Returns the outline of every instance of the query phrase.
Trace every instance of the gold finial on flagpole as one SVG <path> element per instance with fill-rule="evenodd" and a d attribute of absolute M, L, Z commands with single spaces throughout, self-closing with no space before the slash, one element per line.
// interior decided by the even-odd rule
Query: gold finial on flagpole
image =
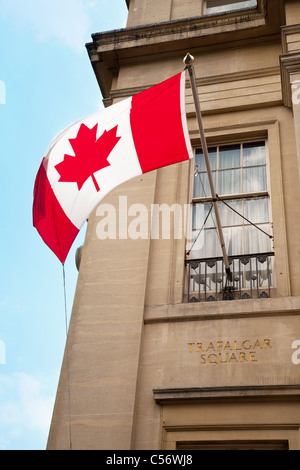
<path fill-rule="evenodd" d="M 185 56 L 183 61 L 186 66 L 191 65 L 194 61 L 195 60 L 193 56 L 189 53 L 187 53 L 186 56 Z"/>

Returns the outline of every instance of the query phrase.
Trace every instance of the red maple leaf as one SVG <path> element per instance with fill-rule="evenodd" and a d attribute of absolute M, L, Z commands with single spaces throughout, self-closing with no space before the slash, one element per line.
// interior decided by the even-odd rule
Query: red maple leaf
<path fill-rule="evenodd" d="M 76 139 L 68 139 L 76 156 L 64 155 L 64 160 L 55 166 L 60 176 L 59 182 L 77 182 L 79 191 L 87 179 L 91 176 L 97 191 L 101 190 L 95 178 L 94 173 L 110 165 L 107 159 L 109 155 L 121 137 L 116 137 L 117 125 L 109 131 L 105 131 L 98 139 L 96 139 L 98 123 L 92 129 L 88 128 L 85 124 L 81 124 Z"/>

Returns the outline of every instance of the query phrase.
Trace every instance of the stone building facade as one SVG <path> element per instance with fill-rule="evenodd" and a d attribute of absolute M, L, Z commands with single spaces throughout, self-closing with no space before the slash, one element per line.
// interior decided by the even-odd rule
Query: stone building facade
<path fill-rule="evenodd" d="M 152 172 L 117 187 L 103 202 L 116 209 L 115 236 L 100 240 L 99 233 L 104 216 L 103 207 L 96 209 L 89 219 L 85 244 L 78 257 L 79 274 L 68 338 L 68 353 L 64 358 L 47 449 L 138 449 L 300 449 L 300 190 L 300 0 L 222 1 L 218 0 L 128 0 L 128 24 L 124 29 L 94 34 L 87 49 L 106 107 L 183 71 L 183 59 L 188 51 L 195 57 L 194 65 L 205 130 L 233 277 L 232 282 L 226 282 L 203 163 L 200 138 L 189 80 L 186 86 L 186 108 L 190 137 L 196 159 Z M 170 236 L 153 236 L 153 207 L 161 209 L 160 217 L 169 217 Z M 184 229 L 181 236 L 175 236 L 175 208 Z M 135 236 L 128 235 L 130 223 Z"/>

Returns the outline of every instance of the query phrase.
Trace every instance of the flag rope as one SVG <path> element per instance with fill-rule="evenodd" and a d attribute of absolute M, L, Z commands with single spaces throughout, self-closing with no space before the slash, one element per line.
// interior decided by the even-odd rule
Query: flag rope
<path fill-rule="evenodd" d="M 198 234 L 193 241 L 191 247 L 186 254 L 186 256 L 189 256 L 194 246 L 203 230 L 206 223 L 213 208 L 213 204 L 211 204 L 211 206 L 203 224 Z"/>
<path fill-rule="evenodd" d="M 68 410 L 69 432 L 69 438 L 70 450 L 72 450 L 72 435 L 71 412 L 71 404 L 70 381 L 70 376 L 69 357 L 68 334 L 68 323 L 67 306 L 66 283 L 65 265 L 62 262 L 63 280 L 64 300 L 65 322 L 66 344 L 65 352 L 66 354 L 67 379 L 68 399 Z"/>
<path fill-rule="evenodd" d="M 247 222 L 253 226 L 264 234 L 268 236 L 270 239 L 274 239 L 274 237 L 262 229 L 254 223 L 248 219 L 232 207 L 230 205 L 217 195 L 218 202 L 219 201 L 220 201 L 230 209 L 242 218 Z"/>

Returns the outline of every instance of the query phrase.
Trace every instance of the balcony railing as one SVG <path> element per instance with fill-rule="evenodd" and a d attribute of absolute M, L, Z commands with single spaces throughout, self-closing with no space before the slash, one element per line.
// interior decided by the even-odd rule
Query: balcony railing
<path fill-rule="evenodd" d="M 233 279 L 229 280 L 226 274 L 223 258 L 196 259 L 186 260 L 187 276 L 187 302 L 194 302 L 245 299 L 262 298 L 270 298 L 273 285 L 273 261 L 274 253 L 262 253 L 258 254 L 234 256 L 229 257 L 230 267 Z"/>

